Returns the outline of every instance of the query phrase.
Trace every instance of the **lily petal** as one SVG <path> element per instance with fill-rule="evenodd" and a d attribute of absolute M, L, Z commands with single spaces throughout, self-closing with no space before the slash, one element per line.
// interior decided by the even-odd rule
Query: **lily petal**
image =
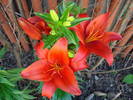
<path fill-rule="evenodd" d="M 54 82 L 57 87 L 58 88 L 62 89 L 64 91 L 74 95 L 80 95 L 81 93 L 81 92 L 78 86 L 77 81 L 75 77 L 73 72 L 69 66 L 65 66 L 64 69 L 59 73 L 62 75 L 58 75 L 54 76 L 57 78 L 54 78 Z"/>
<path fill-rule="evenodd" d="M 39 43 L 38 42 L 34 48 L 36 52 L 36 55 L 41 59 L 47 59 L 48 52 L 49 50 L 47 48 L 43 49 L 44 47 L 44 43 L 45 42 L 41 41 Z"/>
<path fill-rule="evenodd" d="M 104 31 L 106 29 L 108 22 L 109 17 L 109 13 L 104 13 L 106 14 L 103 14 L 97 17 L 93 20 L 90 22 L 90 25 L 89 23 L 86 29 L 86 34 L 88 35 L 93 31 L 95 33 L 94 31 L 98 32 L 97 31 L 97 30 L 100 31 Z"/>
<path fill-rule="evenodd" d="M 49 98 L 50 99 L 52 97 L 56 90 L 56 86 L 52 83 L 54 82 L 49 81 L 51 82 L 45 82 L 42 89 L 42 96 L 45 96 Z"/>
<path fill-rule="evenodd" d="M 80 46 L 74 58 L 72 58 L 71 63 L 71 69 L 72 67 L 73 71 L 77 71 L 82 70 L 88 67 L 86 60 L 86 59 L 88 55 L 88 51 L 87 47 L 86 47 L 82 44 L 80 42 Z"/>
<path fill-rule="evenodd" d="M 67 38 L 60 38 L 49 51 L 48 56 L 48 61 L 53 64 L 56 63 L 56 64 L 67 65 L 69 64 L 68 52 L 67 47 L 68 43 L 66 39 Z"/>
<path fill-rule="evenodd" d="M 105 32 L 105 34 L 102 40 L 104 44 L 105 43 L 108 43 L 115 40 L 119 40 L 122 39 L 121 35 L 117 33 L 113 32 Z"/>
<path fill-rule="evenodd" d="M 28 18 L 28 22 L 29 21 L 33 24 L 38 28 L 39 28 L 42 33 L 49 35 L 51 30 L 51 29 L 44 20 L 45 19 L 43 19 L 38 16 L 36 16 Z"/>
<path fill-rule="evenodd" d="M 18 19 L 19 24 L 21 27 L 29 37 L 33 38 L 31 39 L 40 40 L 42 38 L 41 33 L 41 31 L 35 26 L 26 19 L 21 17 L 21 18 Z"/>
<path fill-rule="evenodd" d="M 79 24 L 75 26 L 71 27 L 70 26 L 70 30 L 73 30 L 75 32 L 79 39 L 82 43 L 83 44 L 85 44 L 84 39 L 85 41 L 85 30 L 87 26 L 90 22 L 91 21 L 84 21 Z M 81 13 L 83 14 L 79 14 L 78 17 L 79 18 L 84 18 L 89 16 L 85 13 Z"/>
<path fill-rule="evenodd" d="M 44 21 L 43 19 L 38 16 L 35 16 L 28 18 L 28 21 L 32 23 L 33 24 L 35 24 L 39 22 Z"/>
<path fill-rule="evenodd" d="M 93 53 L 102 57 L 105 58 L 109 65 L 112 65 L 113 59 L 113 55 L 111 50 L 108 45 L 105 44 L 99 41 L 93 41 L 95 42 L 91 42 L 87 44 L 89 52 L 92 53 Z"/>
<path fill-rule="evenodd" d="M 35 80 L 42 81 L 46 80 L 45 81 L 49 80 L 50 77 L 46 74 L 45 75 L 45 71 L 47 71 L 48 67 L 48 65 L 46 61 L 44 60 L 39 60 L 33 63 L 21 72 L 21 76 L 26 79 Z"/>

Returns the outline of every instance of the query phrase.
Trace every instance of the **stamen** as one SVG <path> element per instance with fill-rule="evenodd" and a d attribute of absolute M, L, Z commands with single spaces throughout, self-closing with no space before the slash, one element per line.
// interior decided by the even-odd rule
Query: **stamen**
<path fill-rule="evenodd" d="M 98 40 L 103 37 L 104 34 L 99 34 L 101 33 L 100 30 L 96 30 L 98 31 L 94 32 L 95 27 L 95 23 L 92 27 L 92 29 L 90 33 L 86 39 L 86 41 L 85 39 L 86 43 L 91 42 L 97 40 Z"/>
<path fill-rule="evenodd" d="M 53 67 L 46 72 L 44 73 L 49 73 L 50 75 L 52 77 L 57 73 L 62 79 L 62 76 L 60 72 L 60 70 L 64 69 L 58 64 L 54 64 L 53 66 L 53 64 L 49 66 Z M 48 72 L 52 72 L 50 73 Z"/>

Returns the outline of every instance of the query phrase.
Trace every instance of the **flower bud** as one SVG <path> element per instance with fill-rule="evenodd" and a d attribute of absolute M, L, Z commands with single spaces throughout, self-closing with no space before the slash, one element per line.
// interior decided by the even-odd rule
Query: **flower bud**
<path fill-rule="evenodd" d="M 67 18 L 67 21 L 71 21 L 69 22 L 74 21 L 75 18 L 72 16 L 71 16 Z"/>
<path fill-rule="evenodd" d="M 74 56 L 74 51 L 70 50 L 69 49 L 68 54 L 69 58 L 73 58 Z"/>
<path fill-rule="evenodd" d="M 56 33 L 53 29 L 50 33 L 51 35 L 55 35 Z"/>
<path fill-rule="evenodd" d="M 52 19 L 54 20 L 52 21 L 58 22 L 59 20 L 59 18 L 57 14 L 54 10 L 50 10 L 50 14 Z"/>
<path fill-rule="evenodd" d="M 71 22 L 69 21 L 67 21 L 63 23 L 63 26 L 70 26 L 71 24 Z"/>

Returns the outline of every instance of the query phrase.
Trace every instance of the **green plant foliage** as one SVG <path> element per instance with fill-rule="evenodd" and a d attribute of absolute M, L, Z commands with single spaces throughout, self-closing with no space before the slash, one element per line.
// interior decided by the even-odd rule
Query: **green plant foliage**
<path fill-rule="evenodd" d="M 129 74 L 125 76 L 123 80 L 123 82 L 127 83 L 128 84 L 133 84 L 133 74 Z"/>
<path fill-rule="evenodd" d="M 45 19 L 46 22 L 50 23 L 54 23 L 52 19 L 50 14 L 46 13 L 43 14 L 38 12 L 35 12 L 35 16 L 36 15 L 44 19 Z"/>
<path fill-rule="evenodd" d="M 83 21 L 92 19 L 89 17 L 85 17 L 87 18 L 80 18 L 76 19 L 71 23 L 71 27 L 76 25 Z"/>
<path fill-rule="evenodd" d="M 0 49 L 0 58 L 4 58 L 3 57 L 7 51 L 7 48 L 4 47 Z"/>
<path fill-rule="evenodd" d="M 16 69 L 6 70 L 8 71 L 4 70 L 0 70 L 0 92 L 1 90 L 0 96 L 0 100 L 32 100 L 36 97 L 34 97 L 28 94 L 30 93 L 34 90 L 23 89 L 25 90 L 19 90 L 16 85 L 16 82 L 22 79 L 20 75 L 19 76 L 20 72 L 24 69 L 20 68 L 14 68 Z"/>
<path fill-rule="evenodd" d="M 65 92 L 59 89 L 57 89 L 53 97 L 52 96 L 52 100 L 72 100 L 72 95 Z"/>
<path fill-rule="evenodd" d="M 45 42 L 45 48 L 49 48 L 61 37 L 66 37 L 68 39 L 69 43 L 70 44 L 71 44 L 75 45 L 76 49 L 79 45 L 78 46 L 78 41 L 79 41 L 75 33 L 71 31 L 70 31 L 69 27 L 71 27 L 78 24 L 83 21 L 87 20 L 91 20 L 90 19 L 89 17 L 85 18 L 76 18 L 76 14 L 78 14 L 82 12 L 79 6 L 77 6 L 77 4 L 73 2 L 62 2 L 58 7 L 58 15 L 54 10 L 50 10 L 50 14 L 48 13 L 41 14 L 41 13 L 36 12 L 35 15 L 39 16 L 45 20 L 48 24 L 48 26 L 52 29 L 50 33 L 52 35 L 50 35 L 43 37 L 43 41 Z M 75 14 L 75 17 L 70 15 L 73 15 L 73 13 L 72 13 L 74 8 L 76 8 L 78 11 L 79 12 Z"/>
<path fill-rule="evenodd" d="M 76 35 L 71 31 L 65 27 L 61 27 L 61 30 L 64 36 L 68 39 L 69 43 L 70 44 L 74 44 L 77 48 L 78 46 L 78 39 Z"/>
<path fill-rule="evenodd" d="M 43 38 L 43 40 L 45 44 L 45 48 L 49 48 L 62 36 L 58 35 L 50 35 L 48 36 Z"/>

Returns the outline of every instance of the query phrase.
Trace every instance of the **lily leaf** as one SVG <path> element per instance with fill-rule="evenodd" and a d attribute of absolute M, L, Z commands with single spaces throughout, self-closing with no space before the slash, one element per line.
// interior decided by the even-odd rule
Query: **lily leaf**
<path fill-rule="evenodd" d="M 0 82 L 1 84 L 5 84 L 10 86 L 14 86 L 14 84 L 13 84 L 8 80 L 6 78 L 0 77 Z"/>
<path fill-rule="evenodd" d="M 125 76 L 123 80 L 123 82 L 127 83 L 128 84 L 133 84 L 133 74 L 129 74 Z"/>
<path fill-rule="evenodd" d="M 65 27 L 61 27 L 61 30 L 64 36 L 68 39 L 69 43 L 69 44 L 73 44 L 77 46 L 75 47 L 78 47 L 78 41 L 77 37 L 73 32 L 69 30 Z"/>
<path fill-rule="evenodd" d="M 45 43 L 45 48 L 49 48 L 62 36 L 60 35 L 50 35 L 48 36 L 43 38 L 43 40 Z"/>
<path fill-rule="evenodd" d="M 90 20 L 91 18 L 92 17 L 87 17 L 85 18 L 80 18 L 76 19 L 72 22 L 70 27 L 74 26 L 78 24 L 83 21 Z"/>
<path fill-rule="evenodd" d="M 68 6 L 63 13 L 60 20 L 63 22 L 66 21 L 67 17 L 68 17 L 70 12 L 74 6 L 74 3 L 70 3 L 72 4 Z"/>
<path fill-rule="evenodd" d="M 65 92 L 59 89 L 57 89 L 52 99 L 53 100 L 72 100 L 72 95 Z"/>
<path fill-rule="evenodd" d="M 35 15 L 41 17 L 42 18 L 47 22 L 53 23 L 53 21 L 50 15 L 51 14 L 45 13 L 44 14 L 37 12 L 35 12 Z"/>

